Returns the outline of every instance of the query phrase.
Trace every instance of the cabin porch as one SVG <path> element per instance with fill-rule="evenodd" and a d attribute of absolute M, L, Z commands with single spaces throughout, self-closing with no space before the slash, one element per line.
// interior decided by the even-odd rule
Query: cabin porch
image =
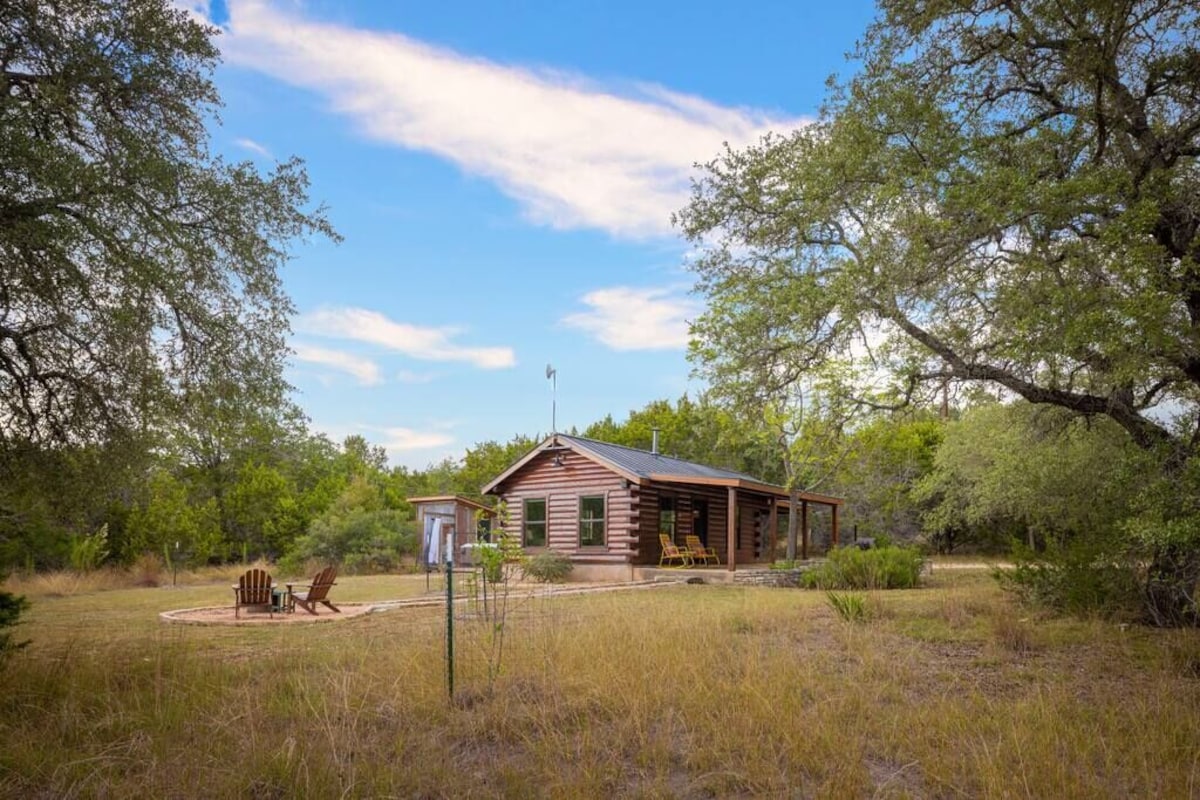
<path fill-rule="evenodd" d="M 705 546 L 714 548 L 721 563 L 693 570 L 701 575 L 717 570 L 735 571 L 740 567 L 760 568 L 785 557 L 788 518 L 790 506 L 786 489 L 766 484 L 700 478 L 685 481 L 655 481 L 638 489 L 635 502 L 639 505 L 640 551 L 635 567 L 658 567 L 662 550 L 660 536 L 668 536 L 677 546 L 686 547 L 686 536 L 697 536 Z M 814 553 L 839 545 L 839 498 L 802 492 L 798 499 L 799 513 L 796 561 L 804 562 Z M 813 543 L 813 523 L 819 515 L 825 524 L 821 541 Z M 679 567 L 671 567 L 672 572 L 680 573 Z"/>

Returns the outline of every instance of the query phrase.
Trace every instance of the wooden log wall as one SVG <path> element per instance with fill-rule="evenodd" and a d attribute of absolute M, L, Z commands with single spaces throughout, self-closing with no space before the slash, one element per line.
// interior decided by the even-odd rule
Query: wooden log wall
<path fill-rule="evenodd" d="M 509 516 L 508 529 L 519 536 L 523 530 L 524 499 L 545 499 L 547 504 L 547 548 L 568 554 L 574 561 L 582 563 L 627 563 L 637 555 L 639 523 L 638 509 L 632 500 L 632 490 L 625 487 L 622 477 L 574 452 L 562 450 L 540 454 L 499 487 L 501 499 L 507 504 Z M 601 547 L 579 547 L 579 511 L 580 497 L 605 496 L 605 545 Z M 555 454 L 561 457 L 561 466 L 554 463 Z"/>

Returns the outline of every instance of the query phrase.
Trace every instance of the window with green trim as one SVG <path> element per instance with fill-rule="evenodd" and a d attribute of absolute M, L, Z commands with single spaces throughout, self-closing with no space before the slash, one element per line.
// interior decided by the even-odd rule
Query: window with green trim
<path fill-rule="evenodd" d="M 523 546 L 530 547 L 541 547 L 546 545 L 546 532 L 547 526 L 546 499 L 525 499 L 523 503 Z"/>
<path fill-rule="evenodd" d="M 580 547 L 601 546 L 605 545 L 605 496 L 580 496 L 579 521 L 579 543 Z"/>

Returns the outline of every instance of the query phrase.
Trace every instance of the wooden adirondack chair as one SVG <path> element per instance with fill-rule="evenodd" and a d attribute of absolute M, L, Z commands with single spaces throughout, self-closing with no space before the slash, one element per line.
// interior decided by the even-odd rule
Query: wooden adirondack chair
<path fill-rule="evenodd" d="M 693 560 L 698 560 L 703 559 L 706 566 L 710 561 L 719 566 L 720 560 L 715 548 L 704 546 L 697 535 L 685 535 L 685 542 Z"/>
<path fill-rule="evenodd" d="M 235 593 L 235 618 L 240 618 L 240 608 L 244 606 L 266 606 L 269 612 L 269 616 L 273 619 L 274 603 L 272 581 L 270 574 L 263 569 L 255 568 L 249 570 L 239 578 L 238 584 L 232 587 Z"/>
<path fill-rule="evenodd" d="M 659 567 L 667 566 L 672 561 L 679 561 L 678 567 L 684 567 L 691 566 L 693 562 L 689 551 L 676 545 L 667 534 L 660 534 L 660 539 L 662 550 L 659 563 Z"/>
<path fill-rule="evenodd" d="M 301 586 L 307 586 L 306 591 L 298 592 L 294 590 L 292 584 L 287 584 L 288 594 L 292 603 L 298 604 L 310 614 L 317 615 L 316 606 L 319 602 L 337 613 L 341 611 L 326 598 L 330 587 L 334 586 L 337 571 L 335 566 L 328 566 L 317 574 L 310 584 Z"/>

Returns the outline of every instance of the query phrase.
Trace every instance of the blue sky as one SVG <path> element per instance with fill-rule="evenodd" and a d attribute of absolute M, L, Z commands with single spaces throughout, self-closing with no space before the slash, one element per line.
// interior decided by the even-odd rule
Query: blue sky
<path fill-rule="evenodd" d="M 788 131 L 818 113 L 827 75 L 852 70 L 845 58 L 874 13 L 871 3 L 587 2 L 334 2 L 330 0 L 178 0 L 219 26 L 224 63 L 215 77 L 225 103 L 212 143 L 219 152 L 267 166 L 295 154 L 306 160 L 314 199 L 325 203 L 344 243 L 315 242 L 299 247 L 283 278 L 298 307 L 288 376 L 315 429 L 338 439 L 354 432 L 386 447 L 393 463 L 419 468 L 485 440 L 549 432 L 551 392 L 546 363 L 557 367 L 558 427 L 584 426 L 610 413 L 617 419 L 653 400 L 698 390 L 686 358 L 687 321 L 701 310 L 686 265 L 689 248 L 671 227 L 670 214 L 685 204 L 692 163 L 713 158 L 724 143 L 748 145 L 770 130 Z"/>

